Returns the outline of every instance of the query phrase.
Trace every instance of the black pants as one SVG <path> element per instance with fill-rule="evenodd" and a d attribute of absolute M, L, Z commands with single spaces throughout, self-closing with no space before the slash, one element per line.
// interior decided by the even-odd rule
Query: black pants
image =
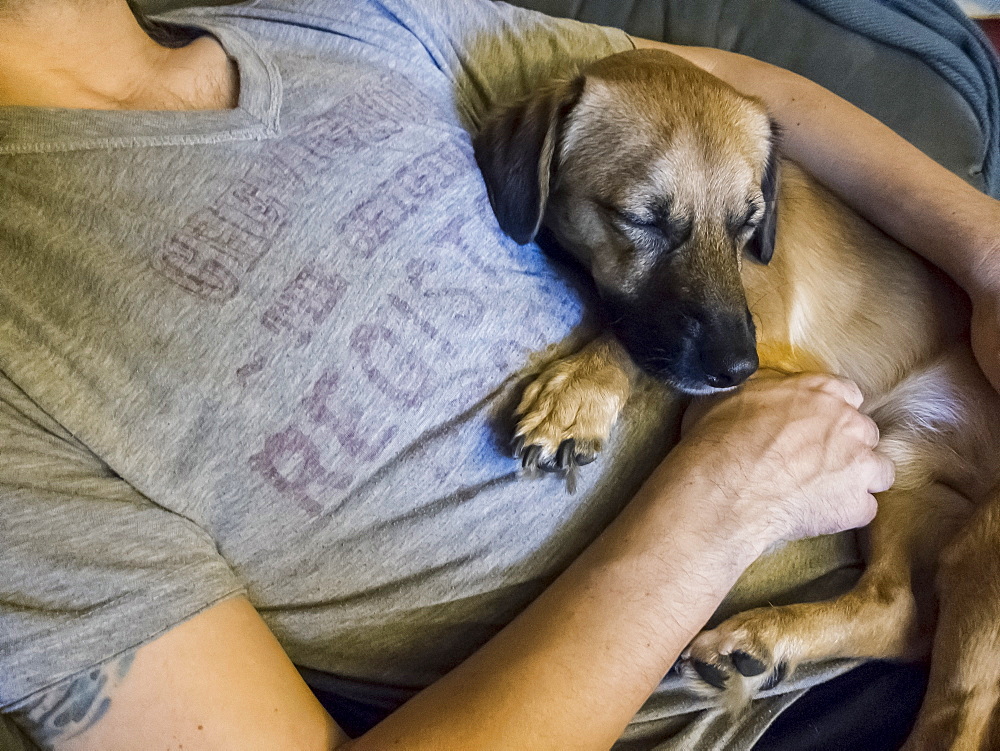
<path fill-rule="evenodd" d="M 755 747 L 761 751 L 895 751 L 900 748 L 913 726 L 927 682 L 927 668 L 915 665 L 884 662 L 870 662 L 828 682 L 812 688 L 778 717 Z"/>
<path fill-rule="evenodd" d="M 926 683 L 926 670 L 919 666 L 884 662 L 871 662 L 810 690 L 778 717 L 755 747 L 759 751 L 897 751 L 913 726 Z M 360 735 L 378 723 L 392 709 L 371 707 L 314 689 L 317 696 L 339 725 L 352 737 Z"/>

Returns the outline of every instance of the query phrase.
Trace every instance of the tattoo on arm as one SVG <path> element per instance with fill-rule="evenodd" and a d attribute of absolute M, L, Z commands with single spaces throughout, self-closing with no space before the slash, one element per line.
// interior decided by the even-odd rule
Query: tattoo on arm
<path fill-rule="evenodd" d="M 51 749 L 56 743 L 79 735 L 95 725 L 107 712 L 112 702 L 112 694 L 126 676 L 136 655 L 134 650 L 48 689 L 26 706 L 14 712 L 13 717 L 37 744 L 44 749 Z"/>

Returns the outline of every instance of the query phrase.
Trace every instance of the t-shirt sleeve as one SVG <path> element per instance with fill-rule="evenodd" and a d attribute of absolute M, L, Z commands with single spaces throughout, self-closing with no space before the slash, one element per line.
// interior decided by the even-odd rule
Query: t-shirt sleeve
<path fill-rule="evenodd" d="M 548 78 L 571 76 L 585 63 L 613 54 L 633 49 L 634 45 L 624 31 L 571 20 L 554 18 L 541 13 L 490 0 L 383 0 L 383 4 L 416 36 L 440 69 L 453 78 L 456 88 L 456 99 L 462 115 L 473 126 L 477 128 L 484 114 L 493 106 L 509 102 L 524 95 Z"/>
<path fill-rule="evenodd" d="M 0 572 L 0 712 L 16 711 L 29 703 L 33 696 L 79 673 L 153 639 L 165 631 L 219 601 L 244 591 L 208 534 L 190 520 L 156 505 L 129 485 L 47 415 L 0 373 Z"/>

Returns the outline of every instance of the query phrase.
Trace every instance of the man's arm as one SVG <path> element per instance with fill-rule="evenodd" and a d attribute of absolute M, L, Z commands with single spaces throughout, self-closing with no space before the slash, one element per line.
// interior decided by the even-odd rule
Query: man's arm
<path fill-rule="evenodd" d="M 133 650 L 37 695 L 28 707 L 14 714 L 14 718 L 41 748 L 63 751 L 114 751 L 119 749 L 262 750 L 328 751 L 347 740 L 306 685 L 256 611 L 243 596 L 213 606 L 137 650 Z"/>
<path fill-rule="evenodd" d="M 694 488 L 677 501 L 678 522 L 667 529 L 651 504 L 636 504 L 634 522 L 621 522 L 632 533 L 649 537 L 661 530 L 664 538 L 633 549 L 619 541 L 578 565 L 475 656 L 351 744 L 314 697 L 246 598 L 229 600 L 206 611 L 130 655 L 103 666 L 98 681 L 64 687 L 21 721 L 35 722 L 33 736 L 60 751 L 106 751 L 121 748 L 164 748 L 206 751 L 369 749 L 447 750 L 608 748 L 759 549 L 754 541 L 727 539 L 714 528 L 717 520 L 700 508 Z M 79 706 L 79 721 L 59 726 L 47 705 Z"/>
<path fill-rule="evenodd" d="M 763 100 L 783 130 L 782 145 L 785 155 L 801 164 L 852 207 L 897 240 L 943 269 L 969 293 L 975 307 L 974 346 L 979 363 L 994 385 L 1000 391 L 1000 203 L 964 182 L 876 119 L 826 89 L 793 72 L 735 53 L 710 48 L 688 47 L 634 38 L 637 47 L 664 49 L 684 57 L 743 92 Z"/>
<path fill-rule="evenodd" d="M 349 742 L 313 697 L 252 606 L 242 597 L 214 606 L 138 650 L 123 675 L 121 662 L 104 665 L 99 689 L 52 688 L 17 719 L 46 747 L 66 751 L 182 747 L 187 751 L 268 749 L 430 750 L 527 749 L 608 749 L 748 564 L 774 541 L 833 532 L 867 523 L 875 513 L 874 493 L 892 485 L 892 465 L 872 451 L 878 439 L 874 424 L 856 410 L 862 399 L 855 386 L 821 374 L 757 379 L 707 411 L 604 533 L 534 602 L 480 650 L 360 738 Z M 73 709 L 58 723 L 54 706 Z"/>
<path fill-rule="evenodd" d="M 752 533 L 720 533 L 716 512 L 700 504 L 706 490 L 695 485 L 675 491 L 669 507 L 678 518 L 667 524 L 650 484 L 610 533 L 523 614 L 469 660 L 415 698 L 366 735 L 350 743 L 315 698 L 245 597 L 218 604 L 131 654 L 103 665 L 93 681 L 74 681 L 41 697 L 36 708 L 17 717 L 42 747 L 66 751 L 107 751 L 111 749 L 166 748 L 190 751 L 327 751 L 334 748 L 432 750 L 541 749 L 608 749 L 761 547 Z M 75 707 L 73 721 L 64 719 L 58 708 Z"/>

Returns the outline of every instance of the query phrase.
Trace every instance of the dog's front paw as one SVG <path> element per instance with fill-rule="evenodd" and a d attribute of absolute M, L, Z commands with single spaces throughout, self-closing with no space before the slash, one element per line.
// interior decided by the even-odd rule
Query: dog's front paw
<path fill-rule="evenodd" d="M 794 662 L 792 645 L 784 638 L 782 631 L 782 619 L 774 617 L 779 608 L 761 608 L 737 615 L 727 620 L 714 629 L 700 633 L 684 652 L 681 669 L 694 682 L 727 692 L 728 703 L 734 710 L 760 693 L 775 688 L 788 674 L 791 666 Z"/>
<path fill-rule="evenodd" d="M 514 453 L 526 470 L 567 471 L 593 461 L 603 448 L 620 413 L 630 395 L 633 366 L 616 342 L 601 340 L 593 343 L 579 353 L 553 363 L 526 389 L 517 411 L 519 417 L 514 440 Z"/>

